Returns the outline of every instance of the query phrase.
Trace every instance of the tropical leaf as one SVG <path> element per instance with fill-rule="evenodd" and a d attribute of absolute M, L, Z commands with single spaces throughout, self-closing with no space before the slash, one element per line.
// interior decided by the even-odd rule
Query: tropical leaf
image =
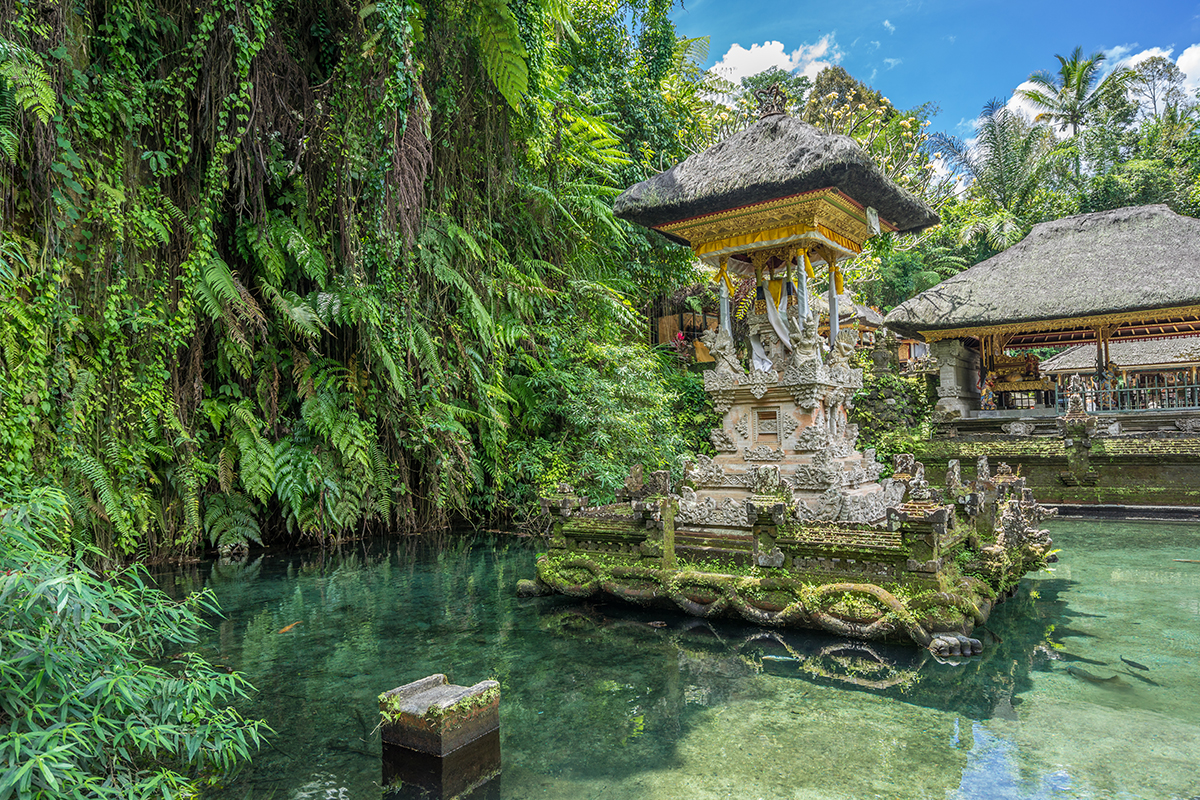
<path fill-rule="evenodd" d="M 529 75 L 526 50 L 516 21 L 507 5 L 507 0 L 479 0 L 477 15 L 477 33 L 486 71 L 497 88 L 514 110 L 520 112 L 522 100 L 529 88 Z"/>

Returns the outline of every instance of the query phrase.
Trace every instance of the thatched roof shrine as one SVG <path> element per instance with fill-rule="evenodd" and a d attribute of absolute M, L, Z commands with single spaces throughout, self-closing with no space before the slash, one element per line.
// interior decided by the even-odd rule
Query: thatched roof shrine
<path fill-rule="evenodd" d="M 1022 242 L 901 304 L 886 317 L 885 325 L 906 336 L 921 335 L 928 341 L 951 338 L 999 337 L 1001 347 L 1014 348 L 1082 342 L 1113 341 L 1200 333 L 1200 220 L 1175 214 L 1162 204 L 1078 215 L 1036 225 Z"/>
<path fill-rule="evenodd" d="M 821 257 L 820 246 L 829 247 L 833 259 L 860 252 L 863 240 L 879 230 L 917 231 L 938 223 L 939 218 L 926 204 L 891 181 L 850 136 L 824 134 L 807 123 L 782 114 L 772 114 L 701 153 L 692 156 L 668 170 L 631 187 L 617 197 L 613 207 L 617 216 L 656 230 L 691 247 L 704 258 L 802 242 Z"/>
<path fill-rule="evenodd" d="M 1127 371 L 1142 371 L 1184 369 L 1200 365 L 1200 337 L 1191 336 L 1163 339 L 1128 341 L 1115 341 L 1111 343 L 1109 354 L 1110 361 L 1119 369 Z M 1096 366 L 1096 348 L 1089 344 L 1081 344 L 1070 348 L 1042 362 L 1040 366 L 1041 372 L 1047 374 L 1084 373 L 1094 371 Z"/>

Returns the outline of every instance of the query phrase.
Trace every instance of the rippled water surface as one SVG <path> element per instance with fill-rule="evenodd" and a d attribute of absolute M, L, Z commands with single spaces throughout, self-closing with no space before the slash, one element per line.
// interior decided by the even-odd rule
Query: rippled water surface
<path fill-rule="evenodd" d="M 558 598 L 517 599 L 515 583 L 533 575 L 537 545 L 511 538 L 456 540 L 442 547 L 402 540 L 361 544 L 337 554 L 314 552 L 263 557 L 243 566 L 205 565 L 167 578 L 180 592 L 204 584 L 214 587 L 229 618 L 216 622 L 202 649 L 211 660 L 244 671 L 259 690 L 243 712 L 265 718 L 278 733 L 237 781 L 211 797 L 380 798 L 379 692 L 438 671 L 465 685 L 490 677 L 500 681 L 503 772 L 491 796 L 510 798 L 1059 798 L 1196 798 L 1200 788 L 1200 565 L 1172 559 L 1200 559 L 1200 525 L 1053 521 L 1050 529 L 1062 559 L 1054 572 L 1027 577 L 1018 596 L 997 609 L 980 637 L 986 654 L 952 665 L 910 648 L 855 644 L 819 635 L 720 625 L 613 604 L 582 604 Z"/>

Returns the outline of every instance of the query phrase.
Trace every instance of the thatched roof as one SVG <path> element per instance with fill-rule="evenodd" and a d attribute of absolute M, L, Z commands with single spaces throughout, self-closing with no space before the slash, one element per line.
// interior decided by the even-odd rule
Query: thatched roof
<path fill-rule="evenodd" d="M 1109 344 L 1109 359 L 1121 369 L 1180 368 L 1200 363 L 1200 337 L 1190 336 L 1154 340 L 1114 341 Z M 1043 373 L 1063 373 L 1092 372 L 1096 369 L 1097 349 L 1095 344 L 1084 344 L 1072 347 L 1041 363 L 1040 368 Z"/>
<path fill-rule="evenodd" d="M 824 134 L 811 125 L 783 114 L 765 118 L 705 151 L 688 158 L 666 171 L 632 186 L 614 200 L 615 215 L 647 227 L 655 227 L 690 218 L 834 186 L 862 206 L 875 208 L 881 217 L 902 232 L 916 231 L 938 223 L 940 218 L 922 201 L 898 186 L 881 171 L 854 140 L 846 136 Z"/>
<path fill-rule="evenodd" d="M 935 331 L 1111 314 L 1200 304 L 1200 220 L 1175 214 L 1162 204 L 1078 215 L 1036 225 L 1022 242 L 904 302 L 886 316 L 886 326 L 910 337 L 920 331 Z"/>

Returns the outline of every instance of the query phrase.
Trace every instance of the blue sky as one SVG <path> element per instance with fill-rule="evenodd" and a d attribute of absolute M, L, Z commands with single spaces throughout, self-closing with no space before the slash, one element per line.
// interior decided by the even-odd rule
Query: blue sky
<path fill-rule="evenodd" d="M 942 109 L 931 128 L 969 137 L 972 121 L 991 97 L 1010 98 L 1014 89 L 1036 71 L 1056 69 L 1055 53 L 1066 55 L 1079 44 L 1087 55 L 1098 50 L 1111 54 L 1112 60 L 1133 63 L 1149 55 L 1166 55 L 1179 65 L 1192 89 L 1200 88 L 1200 2 L 1115 2 L 1108 0 L 1089 2 L 986 2 L 939 0 L 820 2 L 785 0 L 687 0 L 672 13 L 679 35 L 711 37 L 709 65 L 732 79 L 776 65 L 812 75 L 826 64 L 836 63 L 889 98 L 899 108 L 909 108 L 931 100 Z"/>

